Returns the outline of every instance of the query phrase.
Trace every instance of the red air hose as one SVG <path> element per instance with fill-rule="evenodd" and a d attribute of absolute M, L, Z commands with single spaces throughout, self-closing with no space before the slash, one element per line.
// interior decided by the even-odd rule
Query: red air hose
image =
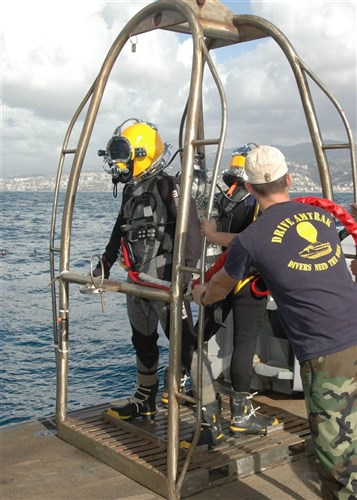
<path fill-rule="evenodd" d="M 204 281 L 205 283 L 209 282 L 212 276 L 220 270 L 223 266 L 225 262 L 227 255 L 227 253 L 228 249 L 219 255 L 219 256 L 217 260 L 204 274 Z M 196 285 L 200 284 L 200 279 L 198 278 L 192 281 L 192 288 L 193 290 Z"/>
<path fill-rule="evenodd" d="M 131 264 L 129 256 L 129 252 L 124 238 L 121 238 L 121 247 L 124 263 L 125 268 L 128 272 L 128 274 L 134 283 L 145 286 L 158 289 L 169 291 L 169 287 L 162 285 L 145 281 L 139 278 L 140 273 L 131 269 Z"/>

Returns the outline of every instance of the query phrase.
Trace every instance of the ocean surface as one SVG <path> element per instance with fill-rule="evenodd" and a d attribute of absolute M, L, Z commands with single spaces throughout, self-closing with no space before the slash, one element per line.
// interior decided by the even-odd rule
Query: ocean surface
<path fill-rule="evenodd" d="M 1 332 L 0 373 L 1 405 L 0 424 L 5 425 L 55 414 L 56 380 L 55 354 L 53 344 L 53 335 L 49 261 L 49 244 L 53 194 L 48 192 L 1 192 L 0 196 L 1 210 L 1 246 L 0 253 L 1 275 L 0 305 L 1 309 Z M 80 293 L 80 285 L 70 285 L 69 391 L 67 408 L 71 410 L 96 404 L 131 394 L 135 386 L 135 359 L 131 343 L 131 334 L 126 314 L 125 295 L 104 293 L 105 312 L 103 312 L 99 295 L 85 295 Z M 115 200 L 110 193 L 88 193 L 78 192 L 76 198 L 72 230 L 71 271 L 89 274 L 91 256 L 95 254 L 102 254 L 109 238 L 120 207 L 121 195 Z M 161 331 L 160 340 L 160 366 L 165 367 L 168 357 L 168 342 Z M 352 193 L 336 194 L 336 202 L 347 208 L 348 203 L 354 200 Z M 124 280 L 125 275 L 118 265 L 112 267 L 111 278 Z M 56 233 L 60 233 L 64 194 L 61 192 Z"/>

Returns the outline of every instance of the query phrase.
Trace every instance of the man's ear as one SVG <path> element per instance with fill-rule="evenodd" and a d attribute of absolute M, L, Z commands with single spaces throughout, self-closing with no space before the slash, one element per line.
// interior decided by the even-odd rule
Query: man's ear
<path fill-rule="evenodd" d="M 252 194 L 253 192 L 253 188 L 251 184 L 247 182 L 246 181 L 245 186 L 246 190 L 250 193 Z"/>

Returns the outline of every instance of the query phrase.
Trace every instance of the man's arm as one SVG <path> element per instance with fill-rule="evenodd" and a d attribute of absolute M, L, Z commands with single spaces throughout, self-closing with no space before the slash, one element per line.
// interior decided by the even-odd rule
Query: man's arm
<path fill-rule="evenodd" d="M 109 277 L 111 268 L 118 258 L 118 254 L 121 242 L 121 239 L 123 235 L 121 227 L 125 222 L 123 215 L 123 208 L 125 203 L 125 199 L 127 191 L 127 186 L 125 186 L 123 191 L 122 198 L 122 204 L 118 215 L 112 231 L 110 239 L 106 246 L 104 253 L 102 255 L 102 260 L 104 268 L 104 276 L 107 280 Z M 100 276 L 102 271 L 101 264 L 98 262 L 97 266 L 93 273 L 94 276 Z"/>
<path fill-rule="evenodd" d="M 207 305 L 224 299 L 229 293 L 239 280 L 243 279 L 244 276 L 248 276 L 249 271 L 252 265 L 252 259 L 250 255 L 241 243 L 239 236 L 236 236 L 233 241 L 228 250 L 224 266 L 212 276 L 207 284 L 203 285 L 196 285 L 193 290 L 193 300 L 199 305 Z"/>
<path fill-rule="evenodd" d="M 202 285 L 196 285 L 192 291 L 193 299 L 197 305 L 206 305 L 214 303 L 219 301 L 225 298 L 236 284 L 237 280 L 230 277 L 223 267 L 217 273 L 213 275 L 209 283 Z"/>
<path fill-rule="evenodd" d="M 117 259 L 121 241 L 121 238 L 123 235 L 121 228 L 125 221 L 122 215 L 122 209 L 120 211 L 114 226 L 112 232 L 110 239 L 105 249 L 104 256 L 105 254 L 106 259 L 110 265 L 110 268 L 114 264 Z"/>
<path fill-rule="evenodd" d="M 230 233 L 218 232 L 216 229 L 216 224 L 214 220 L 207 220 L 204 216 L 201 219 L 201 232 L 207 239 L 210 242 L 223 247 L 228 247 L 231 242 L 236 236 L 236 234 Z"/>

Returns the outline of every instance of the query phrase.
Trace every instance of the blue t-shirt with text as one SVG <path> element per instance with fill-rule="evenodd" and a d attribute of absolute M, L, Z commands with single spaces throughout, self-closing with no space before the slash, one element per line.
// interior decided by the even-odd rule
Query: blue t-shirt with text
<path fill-rule="evenodd" d="M 357 287 L 353 281 L 342 252 L 339 237 L 332 216 L 323 209 L 297 202 L 290 201 L 272 205 L 252 224 L 235 238 L 230 246 L 224 268 L 231 277 L 238 280 L 247 275 L 252 266 L 259 270 L 278 307 L 285 331 L 299 362 L 336 352 L 357 344 Z"/>

